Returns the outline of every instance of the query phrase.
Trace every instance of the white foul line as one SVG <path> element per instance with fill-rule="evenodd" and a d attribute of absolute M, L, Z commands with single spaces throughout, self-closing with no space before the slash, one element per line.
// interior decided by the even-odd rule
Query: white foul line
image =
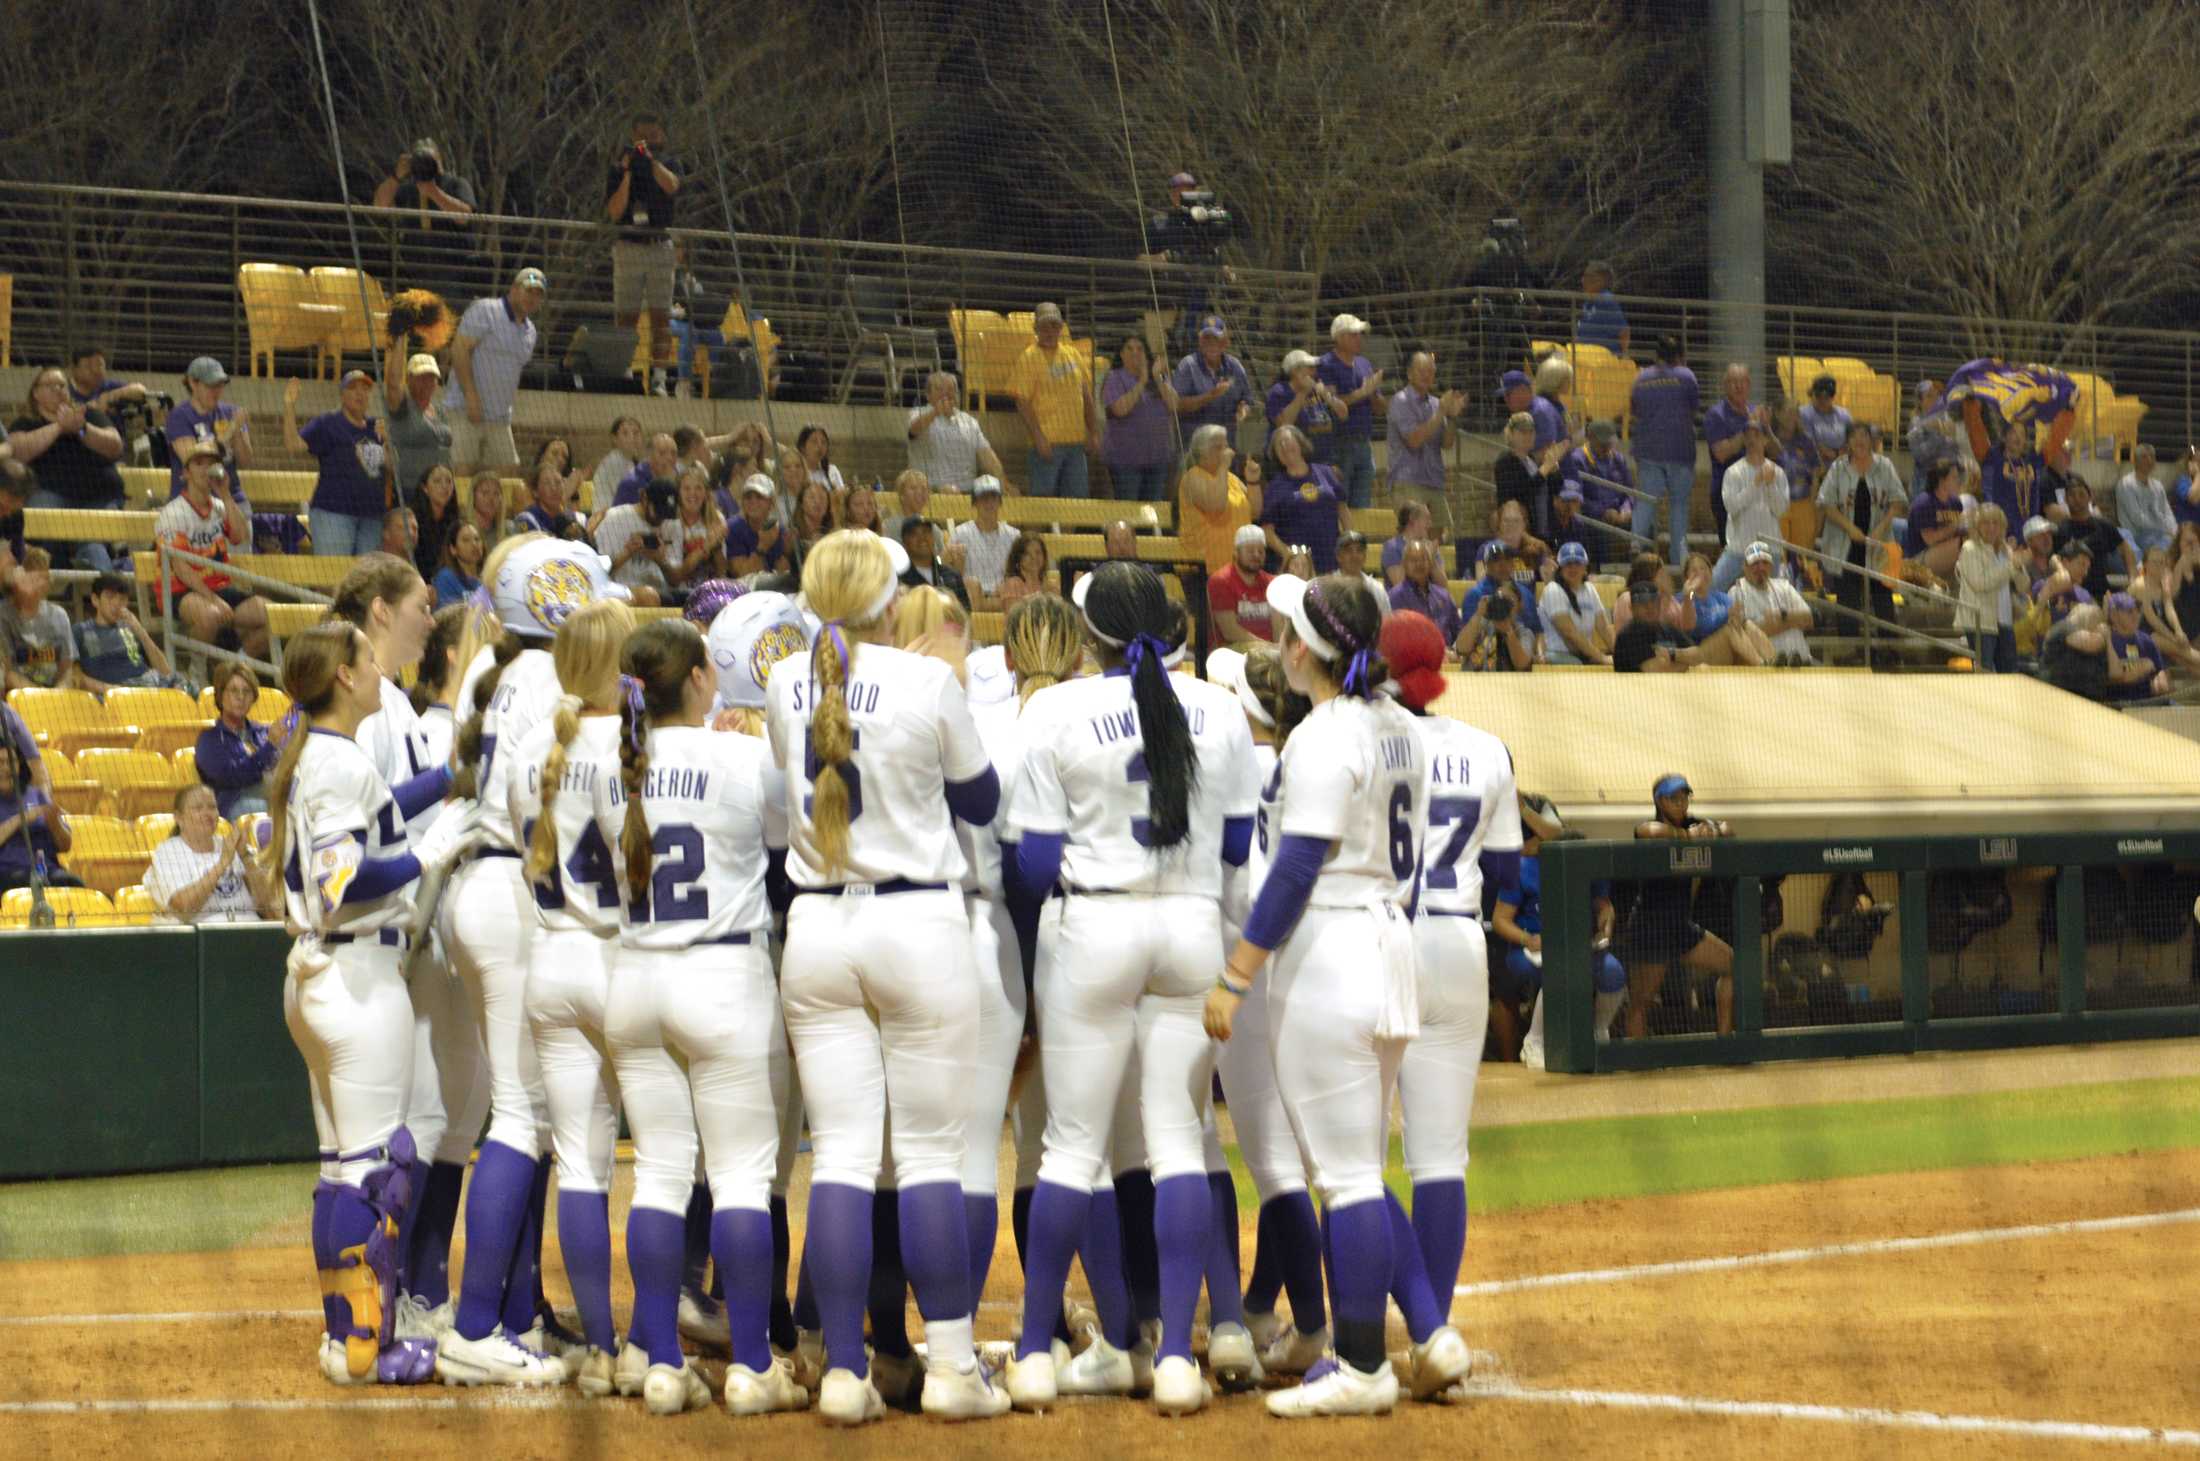
<path fill-rule="evenodd" d="M 1454 1290 L 1457 1296 L 1488 1296 L 1528 1290 L 1795 1264 L 1825 1259 L 1913 1251 L 2059 1236 L 2133 1230 L 2200 1222 L 2200 1207 L 2168 1212 L 1963 1231 L 1916 1237 L 1906 1237 L 1599 1269 L 1546 1274 L 1460 1285 Z"/>
<path fill-rule="evenodd" d="M 1573 1389 L 1532 1389 L 1501 1380 L 1468 1380 L 1465 1388 L 1476 1398 L 1586 1407 L 1602 1407 L 1720 1417 L 1814 1422 L 1899 1429 L 2076 1441 L 2163 1445 L 2200 1449 L 2200 1431 L 2045 1420 L 2031 1420 L 1859 1407 L 1711 1399 L 1683 1396 Z"/>
<path fill-rule="evenodd" d="M 538 1390 L 506 1387 L 504 1393 L 472 1399 L 432 1394 L 377 1397 L 270 1399 L 263 1398 L 207 1399 L 115 1399 L 76 1401 L 28 1401 L 0 1402 L 0 1414 L 63 1416 L 256 1412 L 261 1413 L 354 1412 L 479 1409 L 554 1409 L 589 1402 L 573 1393 L 552 1389 Z"/>
<path fill-rule="evenodd" d="M 229 1322 L 244 1320 L 284 1321 L 322 1317 L 322 1309 L 262 1309 L 175 1311 L 0 1316 L 0 1327 L 41 1326 L 75 1326 L 79 1325 Z"/>

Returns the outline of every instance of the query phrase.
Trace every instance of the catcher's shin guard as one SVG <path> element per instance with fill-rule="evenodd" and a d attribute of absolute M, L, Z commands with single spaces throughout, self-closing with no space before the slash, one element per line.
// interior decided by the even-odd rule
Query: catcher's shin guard
<path fill-rule="evenodd" d="M 354 1380 L 364 1380 L 376 1373 L 378 1357 L 392 1344 L 400 1252 L 401 1219 L 411 1199 L 411 1168 L 416 1154 L 409 1131 L 400 1126 L 381 1153 L 383 1161 L 358 1188 L 339 1190 L 368 1206 L 370 1224 L 363 1241 L 341 1246 L 325 1256 L 320 1276 L 328 1333 L 344 1343 L 347 1370 Z"/>

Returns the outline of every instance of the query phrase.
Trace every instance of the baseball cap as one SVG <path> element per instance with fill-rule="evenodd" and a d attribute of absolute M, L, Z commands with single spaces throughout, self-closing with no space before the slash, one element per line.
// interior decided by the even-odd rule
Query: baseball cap
<path fill-rule="evenodd" d="M 984 474 L 975 478 L 971 485 L 970 494 L 973 499 L 986 495 L 999 496 L 1003 495 L 1003 486 L 998 478 L 990 474 Z"/>
<path fill-rule="evenodd" d="M 1172 188 L 1190 188 L 1196 186 L 1197 179 L 1187 171 L 1179 171 L 1171 176 L 1168 180 L 1168 185 Z"/>
<path fill-rule="evenodd" d="M 2059 555 L 2066 558 L 2077 556 L 2083 556 L 2090 560 L 2093 556 L 2092 549 L 2084 539 L 2074 536 L 2063 540 L 2058 550 Z"/>
<path fill-rule="evenodd" d="M 727 604 L 710 623 L 705 642 L 715 673 L 720 699 L 728 706 L 762 708 L 766 702 L 765 691 L 771 671 L 780 661 L 806 654 L 812 643 L 811 629 L 792 596 L 783 593 L 751 592 Z"/>
<path fill-rule="evenodd" d="M 1656 604 L 1660 596 L 1660 590 L 1655 582 L 1646 580 L 1631 585 L 1628 591 L 1630 602 L 1634 604 Z"/>
<path fill-rule="evenodd" d="M 1653 796 L 1660 799 L 1682 793 L 1692 793 L 1693 789 L 1685 777 L 1677 773 L 1669 773 L 1660 777 L 1653 787 Z"/>
<path fill-rule="evenodd" d="M 770 477 L 762 473 L 754 473 L 747 477 L 742 486 L 742 496 L 757 495 L 771 500 L 775 494 L 774 485 Z"/>
<path fill-rule="evenodd" d="M 1233 538 L 1233 547 L 1241 547 L 1250 544 L 1266 544 L 1266 534 L 1260 526 L 1248 523 L 1240 526 L 1236 531 Z"/>
<path fill-rule="evenodd" d="M 999 644 L 971 650 L 965 659 L 966 698 L 971 706 L 976 707 L 1002 703 L 1014 698 L 1016 692 L 1015 677 L 1007 666 L 1004 648 Z"/>
<path fill-rule="evenodd" d="M 1337 538 L 1334 546 L 1340 549 L 1348 547 L 1365 547 L 1368 541 L 1365 535 L 1355 530 L 1347 530 L 1340 533 Z"/>
<path fill-rule="evenodd" d="M 1199 332 L 1202 337 L 1211 335 L 1221 337 L 1228 335 L 1228 326 L 1221 316 L 1211 313 L 1203 318 Z"/>
<path fill-rule="evenodd" d="M 408 377 L 424 374 L 429 374 L 441 380 L 442 372 L 433 355 L 423 352 L 412 355 L 408 360 L 406 366 L 406 373 Z"/>
<path fill-rule="evenodd" d="M 1207 678 L 1210 682 L 1231 690 L 1250 719 L 1265 729 L 1274 729 L 1274 720 L 1252 688 L 1246 670 L 1247 655 L 1242 651 L 1225 647 L 1210 651 L 1206 663 Z"/>
<path fill-rule="evenodd" d="M 1517 550 L 1500 539 L 1492 538 L 1483 545 L 1478 554 L 1478 561 L 1486 563 L 1503 558 L 1512 558 L 1517 556 Z"/>
<path fill-rule="evenodd" d="M 503 626 L 517 636 L 550 639 L 573 611 L 599 598 L 628 599 L 627 587 L 610 580 L 608 559 L 585 545 L 556 539 L 544 539 L 516 547 L 503 561 L 491 591 L 492 607 Z"/>
<path fill-rule="evenodd" d="M 547 279 L 542 270 L 534 267 L 527 267 L 518 271 L 514 279 L 514 287 L 547 291 Z"/>
<path fill-rule="evenodd" d="M 1367 323 L 1358 317 L 1348 313 L 1340 313 L 1333 318 L 1330 332 L 1333 339 L 1349 333 L 1364 334 L 1368 328 Z"/>
<path fill-rule="evenodd" d="M 1557 563 L 1561 566 L 1572 564 L 1588 565 L 1590 560 L 1587 549 L 1582 543 L 1569 541 L 1561 545 L 1557 554 Z"/>
<path fill-rule="evenodd" d="M 186 462 L 199 457 L 210 457 L 218 462 L 222 456 L 222 450 L 219 443 L 209 438 L 196 438 L 183 448 L 181 455 Z"/>
<path fill-rule="evenodd" d="M 2126 612 L 2136 612 L 2138 608 L 2136 598 L 2127 591 L 2117 591 L 2108 595 L 2105 601 L 2105 606 L 2109 611 Z"/>
<path fill-rule="evenodd" d="M 1063 324 L 1064 318 L 1058 304 L 1051 302 L 1042 302 L 1036 308 L 1033 315 L 1034 325 L 1050 322 Z"/>
<path fill-rule="evenodd" d="M 1562 500 L 1580 503 L 1585 500 L 1583 491 L 1577 484 L 1569 483 L 1558 491 L 1557 497 Z"/>
<path fill-rule="evenodd" d="M 1302 368 L 1312 368 L 1318 366 L 1318 359 L 1312 353 L 1299 349 L 1294 349 L 1283 357 L 1281 368 L 1286 377 Z"/>
<path fill-rule="evenodd" d="M 650 480 L 642 490 L 647 508 L 652 515 L 661 520 L 671 516 L 678 511 L 678 485 L 672 478 L 657 477 Z"/>
<path fill-rule="evenodd" d="M 340 389 L 347 388 L 356 381 L 362 381 L 372 384 L 374 380 L 372 374 L 363 369 L 355 368 L 344 372 L 340 382 Z"/>
<path fill-rule="evenodd" d="M 1617 431 L 1616 424 L 1608 419 L 1600 419 L 1589 422 L 1585 431 L 1589 437 L 1600 442 L 1610 442 L 1616 437 Z"/>
<path fill-rule="evenodd" d="M 1743 559 L 1745 564 L 1761 561 L 1774 561 L 1775 555 L 1772 549 L 1762 541 L 1751 542 L 1744 552 Z"/>
<path fill-rule="evenodd" d="M 1530 377 L 1523 371 L 1514 368 L 1503 373 L 1499 379 L 1498 393 L 1500 397 L 1516 388 L 1529 388 L 1532 384 Z"/>
<path fill-rule="evenodd" d="M 219 361 L 209 355 L 193 359 L 185 371 L 185 380 L 196 383 L 210 385 L 223 385 L 231 378 Z"/>
<path fill-rule="evenodd" d="M 1833 393 L 1837 391 L 1838 384 L 1835 378 L 1829 374 L 1822 374 L 1813 379 L 1810 389 L 1810 394 L 1815 395 L 1822 393 Z"/>
<path fill-rule="evenodd" d="M 2052 523 L 2043 516 L 2035 515 L 2024 522 L 2020 535 L 2021 538 L 2028 539 L 2036 534 L 2043 533 L 2053 534 L 2054 529 Z"/>

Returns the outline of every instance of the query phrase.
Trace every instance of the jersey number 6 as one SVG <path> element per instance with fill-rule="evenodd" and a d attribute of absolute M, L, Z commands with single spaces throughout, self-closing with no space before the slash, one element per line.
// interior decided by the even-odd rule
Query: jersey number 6
<path fill-rule="evenodd" d="M 1412 822 L 1413 792 L 1409 786 L 1400 784 L 1394 787 L 1389 803 L 1389 855 L 1394 875 L 1402 881 L 1413 873 L 1415 857 Z"/>

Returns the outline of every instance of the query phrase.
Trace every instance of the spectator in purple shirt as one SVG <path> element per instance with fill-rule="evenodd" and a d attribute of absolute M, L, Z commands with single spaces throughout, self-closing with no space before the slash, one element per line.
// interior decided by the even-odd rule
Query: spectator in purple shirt
<path fill-rule="evenodd" d="M 1186 403 L 1165 366 L 1151 362 L 1143 337 L 1132 333 L 1121 342 L 1116 365 L 1104 379 L 1100 393 L 1105 417 L 1102 457 L 1109 470 L 1114 496 L 1121 500 L 1160 501 L 1166 497 L 1175 441 L 1172 413 L 1183 411 Z"/>
<path fill-rule="evenodd" d="M 1935 466 L 1926 491 L 1917 495 L 1909 505 L 1902 550 L 1907 561 L 1922 564 L 1937 578 L 1944 580 L 1951 575 L 1967 535 L 1959 494 L 1964 478 L 1963 468 L 1955 461 L 1943 461 Z"/>
<path fill-rule="evenodd" d="M 556 458 L 538 462 L 532 487 L 533 502 L 513 517 L 514 530 L 521 532 L 542 532 L 556 538 L 586 543 L 591 541 L 586 522 L 568 509 L 568 505 L 582 478 L 580 473 L 564 473 Z"/>
<path fill-rule="evenodd" d="M 1380 563 L 1387 587 L 1394 587 L 1403 577 L 1403 557 L 1407 545 L 1414 541 L 1433 542 L 1433 517 L 1427 504 L 1408 496 L 1395 502 L 1398 533 L 1384 543 L 1381 550 Z"/>
<path fill-rule="evenodd" d="M 1575 445 L 1566 397 L 1575 384 L 1573 367 L 1563 354 L 1553 351 L 1538 364 L 1534 379 L 1534 395 L 1528 409 L 1535 422 L 1536 434 L 1532 450 L 1539 456 L 1555 443 L 1564 443 L 1567 451 Z"/>
<path fill-rule="evenodd" d="M 2109 628 L 2110 662 L 2108 697 L 2112 702 L 2145 699 L 2169 694 L 2170 680 L 2165 658 L 2151 635 L 2140 626 L 2141 615 L 2136 599 L 2130 593 L 2121 591 L 2108 594 L 2105 603 Z"/>
<path fill-rule="evenodd" d="M 1402 562 L 1402 578 L 1388 593 L 1392 611 L 1409 610 L 1420 613 L 1431 619 L 1442 633 L 1447 647 L 1456 642 L 1462 627 L 1460 613 L 1445 584 L 1437 580 L 1434 573 L 1436 550 L 1434 544 L 1417 540 L 1407 543 Z"/>
<path fill-rule="evenodd" d="M 2189 451 L 2178 477 L 2168 494 L 2171 510 L 2176 523 L 2180 526 L 2189 522 L 2200 522 L 2200 448 Z"/>
<path fill-rule="evenodd" d="M 385 422 L 367 417 L 377 382 L 364 370 L 347 371 L 340 385 L 340 409 L 317 416 L 300 429 L 294 419 L 301 386 L 295 378 L 286 383 L 283 400 L 283 438 L 295 451 L 316 458 L 320 471 L 308 506 L 308 523 L 316 556 L 353 556 L 374 551 L 381 545 L 384 515 L 391 503 L 390 460 L 386 445 Z"/>
<path fill-rule="evenodd" d="M 1584 514 L 1584 493 L 1578 485 L 1569 482 L 1554 496 L 1552 516 L 1546 539 L 1556 551 L 1568 543 L 1577 543 L 1590 548 L 1589 536 L 1594 521 Z"/>
<path fill-rule="evenodd" d="M 1312 461 L 1327 462 L 1337 423 L 1350 409 L 1330 386 L 1318 377 L 1316 356 L 1302 350 L 1292 350 L 1282 358 L 1280 378 L 1271 385 L 1264 400 L 1265 414 L 1271 434 L 1280 426 L 1294 426 L 1309 438 Z"/>
<path fill-rule="evenodd" d="M 1582 279 L 1582 293 L 1589 297 L 1575 328 L 1575 338 L 1581 342 L 1602 346 L 1617 355 L 1626 356 L 1631 346 L 1631 330 L 1624 312 L 1613 292 L 1615 277 L 1611 264 L 1602 260 L 1592 260 L 1586 265 Z"/>
<path fill-rule="evenodd" d="M 1348 410 L 1338 422 L 1331 449 L 1331 461 L 1344 486 L 1345 500 L 1354 508 L 1371 505 L 1374 480 L 1371 444 L 1373 415 L 1381 398 L 1377 393 L 1385 376 L 1361 354 L 1367 323 L 1351 314 L 1339 313 L 1331 323 L 1333 347 L 1317 364 L 1317 375 L 1333 389 Z"/>
<path fill-rule="evenodd" d="M 1220 425 L 1231 432 L 1251 411 L 1252 385 L 1242 362 L 1228 352 L 1229 336 L 1227 325 L 1219 315 L 1209 314 L 1202 320 L 1195 350 L 1182 358 L 1176 367 L 1172 383 L 1177 396 L 1175 410 L 1182 419 L 1187 434 L 1203 425 Z"/>
<path fill-rule="evenodd" d="M 676 480 L 680 458 L 679 442 L 672 433 L 657 433 L 650 438 L 646 455 L 621 478 L 609 503 L 597 503 L 596 521 L 600 522 L 602 514 L 611 508 L 639 502 L 649 482 L 660 478 Z"/>
<path fill-rule="evenodd" d="M 192 360 L 183 378 L 187 399 L 168 412 L 163 430 L 170 446 L 171 498 L 183 494 L 186 458 L 183 448 L 193 440 L 213 440 L 222 451 L 221 461 L 228 469 L 240 507 L 249 517 L 251 510 L 242 490 L 239 471 L 254 467 L 254 457 L 248 417 L 242 408 L 221 399 L 230 377 L 217 359 L 206 355 Z"/>
<path fill-rule="evenodd" d="M 1309 550 L 1317 573 L 1336 571 L 1335 544 L 1340 533 L 1349 527 L 1350 514 L 1337 473 L 1332 467 L 1309 462 L 1305 437 L 1294 428 L 1280 428 L 1272 442 L 1278 465 L 1277 473 L 1267 483 L 1256 520 L 1264 527 L 1271 550 L 1286 560 L 1294 543 Z"/>
<path fill-rule="evenodd" d="M 1623 451 L 1618 446 L 1616 424 L 1602 420 L 1590 423 L 1586 431 L 1584 445 L 1569 452 L 1563 460 L 1560 477 L 1564 486 L 1575 488 L 1584 513 L 1590 520 L 1618 528 L 1628 528 L 1634 520 L 1635 501 L 1623 488 L 1635 487 L 1634 473 Z"/>
<path fill-rule="evenodd" d="M 1751 374 L 1748 366 L 1739 362 L 1728 364 L 1722 382 L 1723 397 L 1704 412 L 1703 435 L 1710 458 L 1711 484 L 1711 504 L 1719 538 L 1723 542 L 1726 536 L 1727 511 L 1721 488 L 1727 470 L 1743 451 L 1743 431 L 1753 419 L 1764 425 L 1766 418 L 1763 408 L 1751 403 Z"/>
<path fill-rule="evenodd" d="M 1668 334 L 1658 338 L 1657 363 L 1638 373 L 1630 393 L 1631 438 L 1644 494 L 1631 502 L 1631 531 L 1644 538 L 1654 538 L 1658 501 L 1667 503 L 1669 558 L 1676 567 L 1684 560 L 1696 467 L 1695 423 L 1701 407 L 1699 384 L 1686 364 L 1679 336 Z"/>
<path fill-rule="evenodd" d="M 1403 486 L 1437 498 L 1444 492 L 1445 474 L 1443 450 L 1467 401 L 1463 392 L 1456 389 L 1436 393 L 1437 363 L 1435 355 L 1426 351 L 1412 354 L 1407 366 L 1407 385 L 1391 397 L 1387 413 L 1388 481 L 1394 491 Z"/>
<path fill-rule="evenodd" d="M 242 814 L 269 810 L 263 784 L 279 758 L 282 741 L 265 726 L 249 718 L 260 691 L 257 677 L 248 666 L 232 661 L 215 674 L 213 686 L 218 719 L 197 737 L 195 763 L 199 780 L 216 791 L 219 814 L 232 819 Z"/>

